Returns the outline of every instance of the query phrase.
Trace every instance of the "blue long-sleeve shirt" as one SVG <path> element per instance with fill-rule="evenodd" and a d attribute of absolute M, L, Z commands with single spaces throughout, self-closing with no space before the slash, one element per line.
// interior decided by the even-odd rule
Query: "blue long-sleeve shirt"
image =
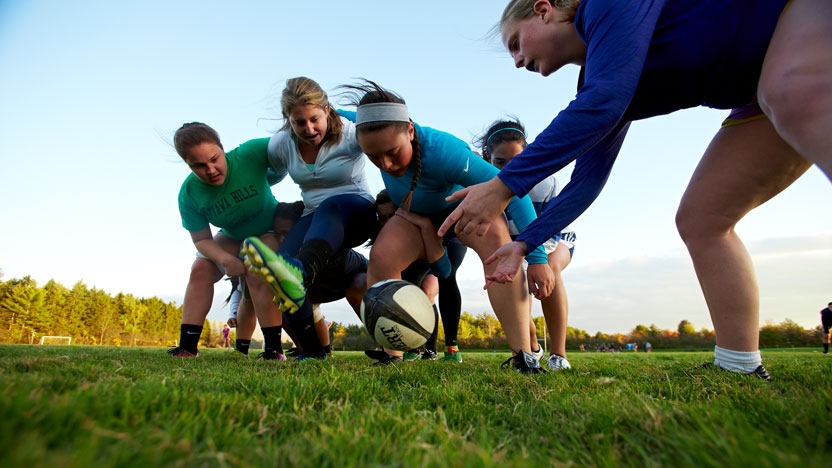
<path fill-rule="evenodd" d="M 498 176 L 516 195 L 523 196 L 542 179 L 576 161 L 572 177 L 560 194 L 517 239 L 526 242 L 529 248 L 539 245 L 574 221 L 595 200 L 607 181 L 631 121 L 647 118 L 701 105 L 723 109 L 740 107 L 751 102 L 755 95 L 764 57 L 778 18 L 788 0 L 583 0 L 578 7 L 574 24 L 580 38 L 588 47 L 576 97 L 523 152 L 506 165 Z"/>

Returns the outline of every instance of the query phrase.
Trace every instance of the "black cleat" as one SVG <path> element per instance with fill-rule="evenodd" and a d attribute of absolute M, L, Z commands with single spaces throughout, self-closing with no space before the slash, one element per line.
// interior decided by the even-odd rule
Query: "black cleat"
<path fill-rule="evenodd" d="M 177 347 L 170 348 L 167 352 L 168 355 L 174 357 L 188 357 L 186 358 L 198 357 L 198 351 L 192 352 L 183 348 L 179 346 L 175 346 Z"/>
<path fill-rule="evenodd" d="M 502 363 L 501 367 L 505 368 L 507 367 L 511 367 L 516 371 L 527 375 L 545 373 L 546 371 L 540 367 L 539 362 L 534 355 L 521 350 L 519 353 Z"/>
<path fill-rule="evenodd" d="M 267 348 L 262 352 L 258 354 L 258 359 L 263 360 L 267 360 L 286 361 L 286 357 L 283 353 L 271 348 Z"/>
<path fill-rule="evenodd" d="M 744 375 L 755 376 L 767 382 L 772 380 L 770 375 L 763 365 L 760 365 L 752 371 L 744 374 Z M 711 362 L 709 362 L 702 365 L 702 368 L 707 369 L 716 369 L 716 370 L 743 374 L 740 372 L 727 370 Z"/>
<path fill-rule="evenodd" d="M 402 357 L 394 356 L 388 354 L 382 350 L 365 350 L 365 355 L 377 361 L 373 366 L 380 366 L 378 365 L 388 366 L 394 363 L 402 361 Z"/>

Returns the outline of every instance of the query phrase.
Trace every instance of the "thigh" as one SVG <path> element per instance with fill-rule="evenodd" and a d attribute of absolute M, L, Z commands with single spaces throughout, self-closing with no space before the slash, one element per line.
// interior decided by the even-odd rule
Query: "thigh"
<path fill-rule="evenodd" d="M 548 255 L 548 262 L 550 267 L 555 271 L 559 272 L 565 269 L 571 261 L 571 255 L 570 248 L 562 242 L 558 241 L 554 251 Z"/>
<path fill-rule="evenodd" d="M 370 276 L 382 279 L 395 278 L 400 278 L 402 273 L 411 263 L 421 258 L 425 258 L 425 250 L 420 230 L 402 217 L 394 216 L 384 225 L 370 251 L 369 268 Z"/>
<path fill-rule="evenodd" d="M 804 92 L 803 88 L 794 90 L 782 85 L 792 83 L 794 79 L 804 86 L 810 86 L 814 89 L 828 89 L 832 84 L 828 81 L 832 68 L 832 54 L 829 49 L 832 45 L 832 3 L 828 0 L 794 0 L 781 15 L 765 56 L 762 71 L 761 86 L 778 93 L 777 87 L 781 92 Z M 811 101 L 800 104 L 811 105 Z"/>
<path fill-rule="evenodd" d="M 828 0 L 794 0 L 781 16 L 771 40 L 763 65 L 758 90 L 758 96 L 763 109 L 783 136 L 802 154 L 820 167 L 832 179 L 832 136 L 830 132 L 832 121 L 832 2 Z"/>
<path fill-rule="evenodd" d="M 280 253 L 292 256 L 296 255 L 302 244 L 312 222 L 314 213 L 302 217 L 295 223 L 283 239 L 279 247 L 279 251 Z"/>
<path fill-rule="evenodd" d="M 712 141 L 695 171 L 683 196 L 677 217 L 681 225 L 689 221 L 688 227 L 725 230 L 730 229 L 749 211 L 765 202 L 785 189 L 811 167 L 811 163 L 794 151 L 776 132 L 768 119 L 760 119 L 742 124 L 720 129 Z"/>
<path fill-rule="evenodd" d="M 473 249 L 478 255 L 483 262 L 501 246 L 511 242 L 507 224 L 505 217 L 501 216 L 493 221 L 490 228 L 485 235 L 480 236 L 475 233 L 466 234 L 464 233 L 457 233 L 459 240 L 465 245 Z M 493 264 L 489 266 L 483 266 L 488 273 L 497 266 Z"/>
<path fill-rule="evenodd" d="M 215 241 L 223 250 L 236 256 L 239 256 L 242 241 L 229 237 L 221 232 L 217 232 L 214 236 Z"/>
<path fill-rule="evenodd" d="M 343 237 L 343 247 L 355 247 L 368 240 L 372 233 L 376 222 L 376 212 L 374 204 L 360 196 L 352 194 L 334 196 L 327 199 L 316 209 L 312 225 L 306 238 L 317 238 L 332 239 L 342 237 L 334 230 L 341 230 Z"/>

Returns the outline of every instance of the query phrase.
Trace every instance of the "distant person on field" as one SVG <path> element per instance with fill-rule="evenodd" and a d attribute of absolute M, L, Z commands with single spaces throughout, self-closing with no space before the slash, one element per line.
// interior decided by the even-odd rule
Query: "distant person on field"
<path fill-rule="evenodd" d="M 223 348 L 230 348 L 230 331 L 231 331 L 229 326 L 226 322 L 223 327 L 222 334 L 223 332 Z"/>
<path fill-rule="evenodd" d="M 645 352 L 649 353 L 652 352 L 652 345 L 650 342 L 646 342 L 644 346 Z"/>
<path fill-rule="evenodd" d="M 825 308 L 820 311 L 822 327 L 823 327 L 823 335 L 822 340 L 824 349 L 823 353 L 826 354 L 828 353 L 830 341 L 830 331 L 832 331 L 832 302 L 829 302 L 826 308 Z"/>

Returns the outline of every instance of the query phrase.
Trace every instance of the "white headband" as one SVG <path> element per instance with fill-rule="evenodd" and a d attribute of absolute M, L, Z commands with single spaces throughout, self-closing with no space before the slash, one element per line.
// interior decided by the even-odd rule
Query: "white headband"
<path fill-rule="evenodd" d="M 409 122 L 408 110 L 406 105 L 397 103 L 384 103 L 373 103 L 358 106 L 356 114 L 356 125 L 374 122 L 389 121 L 394 121 Z"/>

